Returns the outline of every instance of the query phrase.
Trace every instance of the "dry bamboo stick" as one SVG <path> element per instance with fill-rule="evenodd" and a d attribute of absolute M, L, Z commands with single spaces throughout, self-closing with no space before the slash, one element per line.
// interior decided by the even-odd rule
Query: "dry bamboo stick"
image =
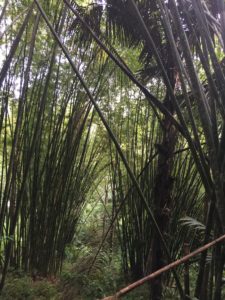
<path fill-rule="evenodd" d="M 116 300 L 122 297 L 126 294 L 130 292 L 134 289 L 144 284 L 145 282 L 150 281 L 158 276 L 163 273 L 174 268 L 183 263 L 187 261 L 191 258 L 202 252 L 207 250 L 209 248 L 222 241 L 225 240 L 225 235 L 222 235 L 222 236 L 207 244 L 201 247 L 187 255 L 173 262 L 154 272 L 131 284 L 122 289 L 115 294 L 115 295 L 104 298 L 101 300 Z"/>

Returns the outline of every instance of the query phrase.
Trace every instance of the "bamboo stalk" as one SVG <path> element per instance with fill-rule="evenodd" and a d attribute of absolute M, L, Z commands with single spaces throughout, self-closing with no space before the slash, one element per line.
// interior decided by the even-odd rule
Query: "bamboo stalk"
<path fill-rule="evenodd" d="M 0 72 L 0 86 L 1 88 L 4 79 L 10 66 L 12 59 L 17 49 L 18 45 L 20 41 L 24 31 L 28 23 L 30 17 L 31 17 L 34 5 L 34 2 L 33 2 L 30 7 L 25 18 L 23 23 L 15 39 L 14 40 L 9 53 Z"/>
<path fill-rule="evenodd" d="M 217 244 L 225 240 L 225 235 L 222 235 L 222 236 L 207 244 L 201 247 L 187 255 L 173 262 L 151 274 L 147 276 L 146 276 L 139 280 L 131 284 L 117 292 L 115 295 L 101 299 L 104 300 L 116 300 L 124 296 L 128 293 L 147 282 L 150 281 L 163 273 L 168 271 L 176 267 L 181 264 L 186 262 L 191 258 L 199 254 Z"/>

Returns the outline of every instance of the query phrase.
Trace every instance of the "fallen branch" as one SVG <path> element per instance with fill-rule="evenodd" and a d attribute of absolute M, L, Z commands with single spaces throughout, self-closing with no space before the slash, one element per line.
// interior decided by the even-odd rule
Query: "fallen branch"
<path fill-rule="evenodd" d="M 144 284 L 145 282 L 150 281 L 158 276 L 163 273 L 174 268 L 183 263 L 187 261 L 191 258 L 197 255 L 218 243 L 224 240 L 225 240 L 225 235 L 222 236 L 207 244 L 201 247 L 187 255 L 175 261 L 156 271 L 147 276 L 146 276 L 139 280 L 131 284 L 117 292 L 115 295 L 107 297 L 101 300 L 116 300 L 122 297 L 126 294 L 130 292 L 134 289 Z"/>

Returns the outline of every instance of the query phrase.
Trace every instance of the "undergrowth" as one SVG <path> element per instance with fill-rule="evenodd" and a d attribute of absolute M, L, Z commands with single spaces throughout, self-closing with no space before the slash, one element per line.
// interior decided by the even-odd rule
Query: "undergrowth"
<path fill-rule="evenodd" d="M 21 272 L 21 273 L 10 272 L 7 277 L 7 279 L 3 290 L 0 296 L 0 300 L 59 300 L 61 296 L 57 286 L 56 282 L 51 282 L 46 279 L 40 279 L 34 282 L 31 277 Z"/>

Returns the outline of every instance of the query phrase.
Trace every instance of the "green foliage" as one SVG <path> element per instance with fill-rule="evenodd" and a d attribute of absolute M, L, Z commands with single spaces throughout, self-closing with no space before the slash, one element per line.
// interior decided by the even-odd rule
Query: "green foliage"
<path fill-rule="evenodd" d="M 56 285 L 46 280 L 33 281 L 30 277 L 23 275 L 19 274 L 21 275 L 10 274 L 8 277 L 7 281 L 0 297 L 1 300 L 53 300 L 60 296 L 59 295 Z"/>
<path fill-rule="evenodd" d="M 56 299 L 56 295 L 58 298 L 58 292 L 55 286 L 47 281 L 45 280 L 41 280 L 36 283 L 33 289 L 34 298 L 41 299 L 39 300 L 50 299 Z"/>
<path fill-rule="evenodd" d="M 122 298 L 125 300 L 137 300 L 135 299 L 144 300 L 149 299 L 149 288 L 147 284 L 144 285 L 139 287 L 131 292 Z"/>
<path fill-rule="evenodd" d="M 1 296 L 0 295 L 0 299 L 10 300 L 15 299 L 21 300 L 25 299 L 30 300 L 32 299 L 33 291 L 32 286 L 32 282 L 30 278 L 29 277 L 17 278 L 10 278 L 10 275 L 9 278 L 7 282 L 6 283 Z"/>
<path fill-rule="evenodd" d="M 78 267 L 77 269 L 75 265 L 67 265 L 67 270 L 64 270 L 61 277 L 61 290 L 63 294 L 62 298 L 66 300 L 67 299 L 76 299 L 89 300 L 100 299 L 111 294 L 113 294 L 118 290 L 126 285 L 124 281 L 122 270 L 120 268 L 120 261 L 116 261 L 114 258 L 113 263 L 103 263 L 99 269 L 99 262 L 97 262 L 98 268 L 96 266 L 90 274 L 84 273 L 79 273 Z M 144 285 L 123 298 L 123 299 L 128 300 L 133 300 L 138 299 L 143 300 L 147 298 L 149 294 L 148 286 Z M 79 260 L 79 267 L 81 267 L 82 261 Z M 84 265 L 84 259 L 83 262 Z"/>
<path fill-rule="evenodd" d="M 61 277 L 61 290 L 64 291 L 64 295 L 65 299 L 76 299 L 75 295 L 76 296 L 81 295 L 86 299 L 94 299 L 101 298 L 106 295 L 110 294 L 115 293 L 118 288 L 119 284 L 122 280 L 122 276 L 120 268 L 120 258 L 117 254 L 110 258 L 108 253 L 103 251 L 99 255 L 90 273 L 88 272 L 91 263 L 93 259 L 93 255 L 96 253 L 96 249 L 86 246 L 79 249 L 76 247 L 70 247 L 70 251 L 67 248 L 67 256 L 69 252 L 73 253 L 69 255 L 70 259 L 70 263 L 65 264 Z M 71 258 L 72 256 L 74 259 L 73 264 Z"/>
<path fill-rule="evenodd" d="M 193 232 L 197 232 L 202 235 L 203 235 L 205 231 L 205 225 L 200 222 L 197 220 L 193 218 L 186 216 L 188 217 L 181 218 L 180 221 L 182 226 L 187 226 L 190 230 L 191 232 L 195 231 Z"/>

